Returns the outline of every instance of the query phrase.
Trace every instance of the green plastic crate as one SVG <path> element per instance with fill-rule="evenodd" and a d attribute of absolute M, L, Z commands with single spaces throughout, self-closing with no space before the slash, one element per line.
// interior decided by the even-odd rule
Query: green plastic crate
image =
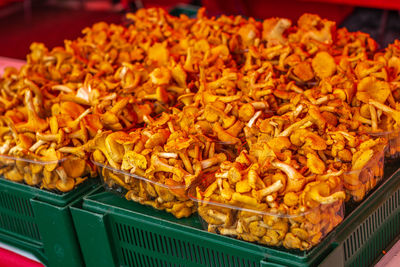
<path fill-rule="evenodd" d="M 203 230 L 197 215 L 184 219 L 176 219 L 171 215 L 121 198 L 111 193 L 99 191 L 84 198 L 83 202 L 71 206 L 72 214 L 85 262 L 87 266 L 223 266 L 361 266 L 370 265 L 400 232 L 400 171 L 388 179 L 364 201 L 350 212 L 339 226 L 325 238 L 323 242 L 308 252 L 291 251 L 258 245 L 207 232 Z"/>
<path fill-rule="evenodd" d="M 81 200 L 83 196 L 98 187 L 96 179 L 91 179 L 82 184 L 76 189 L 70 192 L 62 194 L 58 194 L 10 181 L 0 178 L 0 241 L 23 250 L 30 252 L 45 264 L 51 266 L 83 266 L 82 257 L 76 235 L 69 207 L 75 201 Z"/>
<path fill-rule="evenodd" d="M 195 18 L 200 7 L 188 4 L 179 4 L 177 5 L 176 5 L 169 10 L 169 14 L 178 17 L 182 14 L 184 14 L 191 18 Z"/>

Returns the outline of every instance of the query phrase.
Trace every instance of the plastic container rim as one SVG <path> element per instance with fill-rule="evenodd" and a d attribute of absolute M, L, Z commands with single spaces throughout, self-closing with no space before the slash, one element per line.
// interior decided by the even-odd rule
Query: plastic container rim
<path fill-rule="evenodd" d="M 360 169 L 350 170 L 343 172 L 343 175 L 349 175 L 360 174 L 363 170 L 372 166 L 380 159 L 384 159 L 384 155 L 388 147 L 388 145 L 385 145 L 383 149 L 384 150 L 375 151 L 373 157 Z"/>
<path fill-rule="evenodd" d="M 302 212 L 298 214 L 282 214 L 251 209 L 249 208 L 240 207 L 224 203 L 199 199 L 193 195 L 193 191 L 194 191 L 197 185 L 197 184 L 193 185 L 189 189 L 187 194 L 188 198 L 197 203 L 213 205 L 214 206 L 232 209 L 232 210 L 243 211 L 260 214 L 261 215 L 265 215 L 272 216 L 280 218 L 295 218 L 302 217 L 313 212 L 313 211 L 318 210 L 333 204 L 338 203 L 339 200 L 333 203 L 329 204 L 321 204 L 315 208 L 311 208 L 304 212 Z M 342 208 L 344 208 L 344 201 L 342 201 Z"/>
<path fill-rule="evenodd" d="M 185 184 L 172 186 L 160 183 L 146 178 L 138 175 L 114 168 L 108 165 L 106 165 L 102 163 L 96 162 L 95 160 L 91 159 L 91 162 L 97 166 L 101 167 L 99 168 L 104 168 L 122 175 L 127 175 L 133 178 L 147 182 L 151 183 L 158 186 L 168 189 L 184 189 L 187 187 L 184 185 Z M 100 172 L 100 176 L 103 176 L 102 172 L 101 174 Z"/>
<path fill-rule="evenodd" d="M 71 194 L 71 192 L 76 192 L 80 185 L 87 184 L 90 186 L 91 183 L 87 182 L 91 180 L 90 175 L 82 176 L 87 178 L 81 183 L 74 187 L 71 191 L 65 192 L 60 191 L 52 189 L 40 188 L 36 186 L 32 186 L 27 184 L 23 182 L 18 182 L 10 180 L 4 177 L 4 175 L 0 175 L 0 180 L 12 183 L 18 185 L 27 186 L 31 190 L 39 190 L 44 193 L 56 196 L 66 196 Z M 18 161 L 45 166 L 52 164 L 60 164 L 70 159 L 75 159 L 80 158 L 76 156 L 72 155 L 67 156 L 57 160 L 53 160 L 45 161 L 37 159 L 29 159 L 21 157 L 17 157 L 3 154 L 0 154 L 0 165 L 3 160 L 14 161 Z M 11 164 L 15 165 L 15 163 L 10 163 L 8 162 L 4 164 Z M 82 187 L 86 189 L 86 186 Z"/>
<path fill-rule="evenodd" d="M 0 159 L 4 159 L 17 161 L 21 161 L 29 163 L 42 165 L 55 164 L 61 163 L 71 158 L 79 158 L 75 156 L 68 156 L 61 159 L 55 160 L 50 160 L 48 161 L 36 159 L 29 159 L 21 157 L 17 157 L 3 154 L 0 154 Z"/>
<path fill-rule="evenodd" d="M 368 135 L 377 136 L 382 136 L 394 134 L 400 134 L 400 129 L 398 129 L 394 130 L 381 131 L 373 132 L 367 132 Z"/>

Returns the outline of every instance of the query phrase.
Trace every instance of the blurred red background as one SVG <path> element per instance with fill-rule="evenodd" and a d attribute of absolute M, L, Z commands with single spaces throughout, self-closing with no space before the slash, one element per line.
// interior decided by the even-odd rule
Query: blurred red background
<path fill-rule="evenodd" d="M 124 15 L 127 11 L 133 11 L 138 8 L 143 7 L 160 6 L 170 10 L 180 4 L 186 4 L 186 9 L 188 4 L 206 6 L 208 16 L 217 16 L 222 14 L 233 15 L 242 15 L 259 19 L 264 19 L 270 17 L 285 17 L 295 21 L 304 12 L 319 14 L 321 17 L 336 21 L 338 25 L 346 26 L 351 30 L 361 30 L 371 33 L 378 40 L 386 28 L 387 12 L 381 8 L 392 9 L 400 9 L 400 0 L 263 0 L 0 0 L 0 56 L 24 59 L 29 50 L 29 45 L 33 42 L 43 42 L 48 48 L 63 45 L 63 39 L 73 39 L 79 37 L 82 29 L 99 21 L 104 21 L 108 23 L 122 23 Z M 400 26 L 399 19 L 391 22 L 392 27 L 391 31 L 400 34 Z M 355 6 L 364 6 L 377 7 L 381 9 L 360 9 Z M 394 38 L 389 37 L 385 44 Z"/>

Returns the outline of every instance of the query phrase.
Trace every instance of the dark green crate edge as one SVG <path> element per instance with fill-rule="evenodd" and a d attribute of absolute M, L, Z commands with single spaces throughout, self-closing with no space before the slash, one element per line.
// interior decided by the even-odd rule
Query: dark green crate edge
<path fill-rule="evenodd" d="M 334 262 L 336 266 L 368 266 L 374 263 L 382 254 L 382 250 L 391 244 L 396 237 L 400 235 L 400 171 L 398 171 L 388 180 L 373 194 L 368 197 L 360 208 L 353 211 L 347 223 L 350 227 L 341 226 L 338 230 L 338 234 L 337 239 L 338 247 L 326 258 L 325 262 Z M 337 258 L 337 254 L 341 255 L 342 262 Z"/>
<path fill-rule="evenodd" d="M 99 192 L 101 193 L 86 196 L 83 205 L 83 209 L 99 216 L 104 215 L 109 218 L 104 220 L 104 223 L 108 223 L 106 227 L 108 232 L 110 242 L 113 242 L 115 231 L 113 227 L 121 220 L 135 220 L 136 226 L 143 224 L 157 228 L 165 227 L 171 230 L 183 231 L 188 236 L 198 241 L 206 240 L 212 243 L 217 243 L 222 246 L 230 246 L 247 253 L 258 260 L 259 262 L 266 257 L 279 261 L 284 257 L 287 264 L 295 266 L 309 266 L 314 260 L 320 260 L 330 252 L 334 247 L 333 242 L 326 242 L 310 252 L 297 252 L 298 255 L 291 253 L 234 239 L 224 236 L 211 233 L 204 231 L 198 219 L 197 215 L 184 219 L 177 219 L 168 213 L 161 211 L 157 211 L 151 208 L 129 201 L 127 201 L 109 192 Z M 334 232 L 326 238 L 332 240 L 334 236 Z M 114 216 L 118 217 L 116 222 Z M 113 202 L 111 204 L 104 202 Z M 118 255 L 113 257 L 119 257 Z"/>
<path fill-rule="evenodd" d="M 54 205 L 61 206 L 65 206 L 72 201 L 98 183 L 98 178 L 89 178 L 83 183 L 77 186 L 77 188 L 69 192 L 65 193 L 59 194 L 38 188 L 19 183 L 14 182 L 6 179 L 4 177 L 0 177 L 0 187 L 7 188 L 20 194 L 29 195 L 40 200 Z"/>
<path fill-rule="evenodd" d="M 79 239 L 80 239 L 82 251 L 84 255 L 86 266 L 125 266 L 123 258 L 129 257 L 128 262 L 139 260 L 133 265 L 138 266 L 189 266 L 198 267 L 205 266 L 200 263 L 192 261 L 195 257 L 197 261 L 209 261 L 204 257 L 205 253 L 196 253 L 196 251 L 214 251 L 221 257 L 219 250 L 226 250 L 225 242 L 220 243 L 213 238 L 207 238 L 207 234 L 199 238 L 199 231 L 184 231 L 179 227 L 174 227 L 169 224 L 160 224 L 156 222 L 149 223 L 148 219 L 141 216 L 123 216 L 110 213 L 100 214 L 92 211 L 88 211 L 78 206 L 73 206 L 71 208 Z M 147 239 L 141 238 L 145 247 L 151 246 L 164 250 L 163 254 L 143 248 L 135 246 L 133 250 L 130 243 L 116 241 L 117 236 L 122 234 L 121 231 L 126 231 L 127 227 L 132 227 L 128 231 L 136 231 L 137 234 L 145 235 Z M 239 247 L 233 244 L 228 250 L 238 252 L 234 256 L 246 262 L 246 266 L 258 266 L 260 261 L 265 254 L 260 251 L 256 251 Z M 100 251 L 102 258 L 95 257 L 98 250 L 94 250 L 95 244 L 102 244 Z M 179 242 L 181 248 L 185 248 L 185 251 L 179 251 L 175 248 Z M 176 253 L 184 253 L 188 257 L 177 256 Z M 217 250 L 210 248 L 220 245 Z M 191 243 L 191 240 L 196 240 L 196 244 Z M 258 265 L 253 265 L 254 261 Z M 124 239 L 128 238 L 125 234 Z M 137 254 L 135 256 L 129 253 Z"/>
<path fill-rule="evenodd" d="M 41 245 L 43 242 L 38 226 L 39 220 L 42 220 L 35 213 L 35 202 L 39 202 L 43 205 L 36 205 L 36 207 L 40 208 L 40 206 L 47 205 L 57 210 L 64 209 L 68 206 L 68 204 L 76 199 L 81 198 L 91 190 L 98 187 L 97 182 L 93 179 L 82 184 L 72 192 L 60 195 L 22 184 L 17 183 L 0 178 L 0 214 L 4 214 L 4 217 L 0 217 L 0 233 L 32 243 L 32 245 Z"/>
<path fill-rule="evenodd" d="M 179 4 L 177 5 L 176 5 L 169 10 L 169 14 L 174 16 L 178 17 L 182 14 L 186 15 L 191 18 L 195 18 L 200 7 L 188 4 Z"/>
<path fill-rule="evenodd" d="M 168 213 L 161 211 L 157 211 L 149 207 L 125 200 L 110 192 L 101 192 L 96 194 L 90 195 L 84 198 L 83 209 L 98 214 L 105 214 L 111 217 L 115 216 L 126 219 L 133 218 L 138 222 L 156 227 L 165 226 L 173 229 L 177 229 L 186 233 L 194 238 L 212 240 L 226 246 L 234 246 L 256 256 L 260 261 L 266 257 L 271 260 L 278 262 L 284 259 L 284 263 L 293 266 L 309 266 L 317 260 L 320 260 L 335 248 L 336 244 L 334 244 L 333 239 L 335 235 L 335 230 L 325 238 L 331 242 L 324 242 L 314 249 L 308 252 L 299 252 L 291 253 L 288 251 L 280 250 L 259 245 L 204 231 L 198 219 L 197 215 L 193 215 L 191 218 L 181 219 L 177 219 Z M 112 201 L 112 204 L 103 203 Z"/>
<path fill-rule="evenodd" d="M 53 266 L 83 266 L 83 262 L 79 244 L 73 222 L 69 206 L 78 201 L 82 201 L 83 196 L 100 187 L 96 179 L 91 179 L 86 181 L 74 190 L 70 192 L 62 194 L 58 194 L 6 180 L 0 178 L 0 190 L 11 196 L 16 196 L 16 199 L 10 201 L 16 209 L 21 208 L 21 203 L 17 204 L 13 202 L 19 199 L 25 199 L 24 204 L 29 207 L 30 214 L 25 216 L 17 209 L 15 214 L 10 209 L 10 214 L 21 221 L 19 226 L 25 229 L 26 224 L 34 224 L 35 228 L 38 232 L 35 238 L 25 235 L 21 229 L 14 229 L 0 228 L 0 240 L 5 243 L 25 251 L 29 251 L 36 256 L 44 263 Z M 7 212 L 7 209 L 2 210 Z"/>
<path fill-rule="evenodd" d="M 352 225 L 358 225 L 370 212 L 378 207 L 390 196 L 397 190 L 400 182 L 399 175 L 399 170 L 392 177 L 379 186 L 360 206 L 347 216 L 343 223 L 332 232 L 322 244 L 309 252 L 301 253 L 297 255 L 288 252 L 249 243 L 210 233 L 192 227 L 164 212 L 159 212 L 147 207 L 121 199 L 118 197 L 106 192 L 89 195 L 84 199 L 83 209 L 96 215 L 105 217 L 104 222 L 110 224 L 114 223 L 112 217 L 115 216 L 126 219 L 133 218 L 137 221 L 141 221 L 145 224 L 154 225 L 155 227 L 166 225 L 173 228 L 179 228 L 191 235 L 193 233 L 195 238 L 211 238 L 222 244 L 233 244 L 246 250 L 254 252 L 262 259 L 261 255 L 264 255 L 265 259 L 261 264 L 264 266 L 277 266 L 281 265 L 298 266 L 309 266 L 317 264 L 324 260 L 326 256 L 330 257 L 336 253 L 346 238 L 353 229 Z M 106 237 L 112 242 L 113 236 Z M 114 230 L 107 229 L 104 231 L 109 232 Z M 107 235 L 112 235 L 108 232 Z M 118 258 L 118 255 L 113 256 Z"/>

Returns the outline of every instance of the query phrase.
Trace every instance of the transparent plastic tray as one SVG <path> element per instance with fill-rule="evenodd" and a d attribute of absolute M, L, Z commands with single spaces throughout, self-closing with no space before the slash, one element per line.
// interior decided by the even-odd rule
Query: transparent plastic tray
<path fill-rule="evenodd" d="M 391 160 L 395 160 L 400 158 L 400 130 L 395 130 L 393 131 L 379 132 L 373 133 L 369 133 L 370 136 L 380 138 L 378 137 L 382 137 L 388 140 L 388 143 L 387 148 L 385 152 L 385 159 Z"/>
<path fill-rule="evenodd" d="M 171 179 L 166 179 L 164 182 L 151 180 L 141 176 L 121 170 L 112 167 L 92 160 L 93 164 L 99 167 L 99 171 L 102 182 L 105 188 L 110 191 L 125 197 L 126 199 L 141 203 L 141 204 L 151 206 L 156 209 L 163 210 L 172 213 L 176 218 L 189 217 L 195 210 L 195 204 L 187 197 L 185 184 L 176 182 Z"/>
<path fill-rule="evenodd" d="M 321 204 L 305 209 L 304 207 L 288 208 L 284 213 L 283 209 L 273 209 L 269 208 L 263 209 L 256 209 L 230 203 L 224 203 L 202 197 L 206 187 L 200 183 L 189 188 L 188 195 L 197 205 L 197 210 L 205 230 L 219 234 L 229 236 L 246 241 L 257 243 L 270 246 L 284 247 L 287 249 L 304 250 L 308 250 L 321 242 L 325 236 L 335 228 L 344 219 L 344 200 L 338 200 L 329 204 Z"/>
<path fill-rule="evenodd" d="M 69 192 L 75 188 L 89 177 L 91 173 L 88 163 L 83 159 L 73 156 L 68 156 L 58 160 L 42 160 L 33 158 L 26 158 L 0 154 L 0 175 L 8 180 L 29 185 L 56 192 Z"/>
<path fill-rule="evenodd" d="M 387 145 L 382 147 L 382 149 L 375 152 L 371 159 L 369 160 L 367 164 L 362 167 L 362 169 L 355 170 L 351 170 L 344 173 L 343 178 L 344 187 L 346 190 L 347 200 L 352 200 L 356 202 L 362 201 L 368 193 L 370 191 L 375 188 L 378 183 L 383 179 L 384 175 L 385 156 L 387 153 L 388 147 Z"/>

